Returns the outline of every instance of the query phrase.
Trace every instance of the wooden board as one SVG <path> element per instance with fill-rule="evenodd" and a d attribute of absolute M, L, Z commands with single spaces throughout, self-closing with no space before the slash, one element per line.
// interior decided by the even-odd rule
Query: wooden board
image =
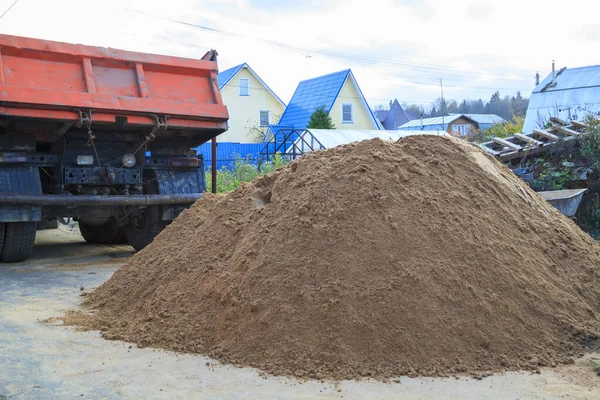
<path fill-rule="evenodd" d="M 511 160 L 517 158 L 521 158 L 526 156 L 538 154 L 549 150 L 561 148 L 571 144 L 579 138 L 572 136 L 568 137 L 564 140 L 552 143 L 546 143 L 542 146 L 528 148 L 521 151 L 514 151 L 506 152 L 497 156 L 500 161 L 506 161 Z"/>
<path fill-rule="evenodd" d="M 574 121 L 572 121 L 571 124 L 573 127 L 577 127 L 583 129 L 589 128 L 590 127 L 586 124 L 580 122 Z"/>
<path fill-rule="evenodd" d="M 524 148 L 523 147 L 514 143 L 513 143 L 501 138 L 494 137 L 493 139 L 492 137 L 492 141 L 499 144 L 514 150 L 521 150 Z"/>
<path fill-rule="evenodd" d="M 562 132 L 567 135 L 572 136 L 578 136 L 580 133 L 572 129 L 566 127 L 560 126 L 556 126 L 556 129 Z"/>
<path fill-rule="evenodd" d="M 550 120 L 552 122 L 561 125 L 566 125 L 566 122 L 556 117 L 551 117 Z"/>
<path fill-rule="evenodd" d="M 559 140 L 558 136 L 555 135 L 551 133 L 546 130 L 542 130 L 534 129 L 533 132 L 534 133 L 547 138 L 553 141 L 557 141 Z"/>
<path fill-rule="evenodd" d="M 517 133 L 513 136 L 521 140 L 537 146 L 542 145 L 544 143 L 533 138 L 520 133 Z"/>

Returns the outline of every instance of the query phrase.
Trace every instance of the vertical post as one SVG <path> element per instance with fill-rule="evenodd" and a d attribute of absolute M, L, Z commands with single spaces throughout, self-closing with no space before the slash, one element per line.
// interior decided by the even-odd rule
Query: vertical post
<path fill-rule="evenodd" d="M 148 90 L 145 78 L 145 74 L 143 69 L 143 65 L 140 63 L 136 63 L 135 68 L 136 66 L 136 73 L 139 92 L 140 97 L 144 98 L 148 98 L 149 97 Z"/>
<path fill-rule="evenodd" d="M 91 59 L 87 58 L 83 58 L 83 65 L 84 77 L 86 84 L 86 86 L 88 93 L 96 93 L 96 89 L 95 82 L 92 65 L 91 63 Z"/>
<path fill-rule="evenodd" d="M 217 142 L 216 137 L 214 137 L 211 142 L 211 158 L 212 156 L 211 165 L 211 192 L 214 194 L 218 193 L 217 192 L 217 159 L 216 161 L 217 155 L 217 150 L 216 152 Z"/>

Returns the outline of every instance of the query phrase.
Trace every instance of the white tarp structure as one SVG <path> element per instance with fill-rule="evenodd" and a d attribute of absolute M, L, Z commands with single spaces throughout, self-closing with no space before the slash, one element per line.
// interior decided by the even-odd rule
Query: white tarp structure
<path fill-rule="evenodd" d="M 320 129 L 307 129 L 295 140 L 294 145 L 287 149 L 287 154 L 296 153 L 302 154 L 309 151 L 316 150 L 323 150 L 349 143 L 378 138 L 384 140 L 396 141 L 403 137 L 418 135 L 426 135 L 449 136 L 445 131 L 424 131 L 372 130 L 342 130 Z"/>

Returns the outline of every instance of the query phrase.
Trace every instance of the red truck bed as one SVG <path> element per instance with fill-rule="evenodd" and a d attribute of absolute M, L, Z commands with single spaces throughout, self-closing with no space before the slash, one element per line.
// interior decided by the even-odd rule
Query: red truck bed
<path fill-rule="evenodd" d="M 214 136 L 227 128 L 228 112 L 222 102 L 217 81 L 218 70 L 214 51 L 209 52 L 200 60 L 140 53 L 5 35 L 0 35 L 0 115 L 50 120 L 78 121 L 81 117 L 80 112 L 92 112 L 93 122 L 113 124 L 118 121 L 121 125 L 146 126 L 156 125 L 157 117 L 166 118 L 169 128 L 211 130 Z"/>

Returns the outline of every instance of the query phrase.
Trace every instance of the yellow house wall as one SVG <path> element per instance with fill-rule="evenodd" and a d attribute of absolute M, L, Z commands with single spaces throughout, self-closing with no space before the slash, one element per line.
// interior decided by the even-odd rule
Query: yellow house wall
<path fill-rule="evenodd" d="M 233 78 L 221 91 L 223 102 L 227 107 L 229 112 L 229 130 L 217 137 L 217 141 L 224 142 L 253 142 L 257 140 L 249 130 L 254 126 L 264 132 L 267 128 L 259 128 L 260 110 L 270 110 L 270 124 L 277 123 L 284 111 L 284 107 L 263 85 L 248 69 L 244 68 L 233 77 Z M 239 78 L 247 78 L 249 81 L 249 96 L 239 96 Z"/>
<path fill-rule="evenodd" d="M 330 115 L 337 129 L 344 130 L 368 130 L 377 129 L 377 127 L 361 98 L 360 94 L 353 83 L 351 78 L 348 78 L 345 83 L 331 110 Z M 353 104 L 353 123 L 342 123 L 342 104 L 349 103 Z"/>

